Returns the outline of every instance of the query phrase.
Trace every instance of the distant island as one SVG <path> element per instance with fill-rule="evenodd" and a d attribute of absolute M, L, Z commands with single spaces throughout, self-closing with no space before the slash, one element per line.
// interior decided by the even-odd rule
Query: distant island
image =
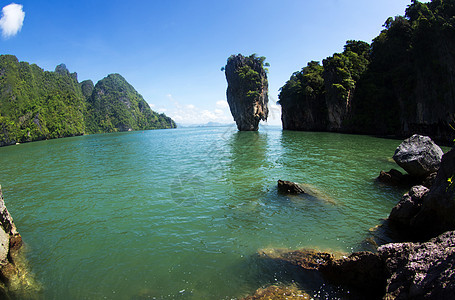
<path fill-rule="evenodd" d="M 281 89 L 278 102 L 282 107 L 282 122 L 284 130 L 298 130 L 343 132 L 404 137 L 417 133 L 430 136 L 434 139 L 446 143 L 452 143 L 455 131 L 449 126 L 455 119 L 455 20 L 453 16 L 453 4 L 442 1 L 434 1 L 427 3 L 413 1 L 406 10 L 406 15 L 387 19 L 384 25 L 384 29 L 373 41 L 371 45 L 365 42 L 351 40 L 347 42 L 342 53 L 337 53 L 323 60 L 322 65 L 314 60 L 300 71 L 295 72 Z"/>
<path fill-rule="evenodd" d="M 112 74 L 101 80 L 95 86 L 90 79 L 79 84 L 76 73 L 70 73 L 64 64 L 57 66 L 54 72 L 45 71 L 35 64 L 20 62 L 14 55 L 0 55 L 0 146 L 12 145 L 18 143 L 88 134 L 141 130 L 175 128 L 175 122 L 164 114 L 154 112 L 140 94 L 120 74 Z"/>

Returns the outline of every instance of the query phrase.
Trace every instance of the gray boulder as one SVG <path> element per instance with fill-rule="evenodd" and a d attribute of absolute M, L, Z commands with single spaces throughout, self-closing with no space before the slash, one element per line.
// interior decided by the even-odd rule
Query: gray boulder
<path fill-rule="evenodd" d="M 397 164 L 405 170 L 411 175 L 417 177 L 425 177 L 438 170 L 440 165 L 443 152 L 440 147 L 435 144 L 429 137 L 415 134 L 401 143 L 396 150 L 393 158 Z"/>

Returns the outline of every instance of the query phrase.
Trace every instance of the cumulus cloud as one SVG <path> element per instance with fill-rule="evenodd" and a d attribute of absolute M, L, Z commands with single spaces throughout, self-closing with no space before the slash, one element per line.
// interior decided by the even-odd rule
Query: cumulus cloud
<path fill-rule="evenodd" d="M 25 12 L 23 10 L 23 5 L 13 3 L 6 6 L 2 8 L 2 16 L 0 20 L 0 28 L 2 32 L 2 37 L 7 38 L 14 36 L 21 30 L 25 16 Z"/>
<path fill-rule="evenodd" d="M 227 101 L 225 100 L 220 100 L 216 102 L 216 106 L 219 108 L 223 109 L 224 108 L 229 108 L 229 105 Z"/>

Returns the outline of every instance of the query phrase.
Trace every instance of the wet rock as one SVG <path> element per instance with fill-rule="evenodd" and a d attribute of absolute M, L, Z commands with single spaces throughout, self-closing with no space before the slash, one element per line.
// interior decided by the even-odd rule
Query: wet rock
<path fill-rule="evenodd" d="M 278 191 L 282 193 L 289 194 L 300 194 L 305 193 L 304 189 L 301 187 L 296 183 L 288 181 L 278 180 Z"/>
<path fill-rule="evenodd" d="M 312 299 L 312 297 L 305 292 L 299 289 L 294 285 L 287 286 L 283 285 L 271 285 L 271 286 L 260 288 L 252 295 L 251 295 L 241 299 L 246 300 L 265 300 L 274 299 L 293 300 L 293 299 L 297 300 L 301 299 L 306 300 Z"/>
<path fill-rule="evenodd" d="M 398 165 L 408 172 L 411 176 L 424 178 L 434 172 L 438 171 L 443 153 L 440 147 L 435 144 L 429 137 L 415 134 L 401 143 L 396 150 L 393 158 Z"/>
<path fill-rule="evenodd" d="M 315 250 L 307 249 L 291 251 L 283 249 L 272 249 L 268 250 L 261 250 L 257 252 L 262 258 L 266 258 L 283 261 L 302 268 L 305 270 L 317 270 L 321 265 L 325 265 L 329 262 L 334 260 L 334 256 L 332 254 L 324 252 L 320 252 Z"/>
<path fill-rule="evenodd" d="M 388 220 L 396 224 L 396 225 L 404 227 L 403 229 L 409 229 L 411 223 L 411 219 L 420 211 L 423 201 L 424 196 L 429 192 L 429 189 L 423 186 L 419 185 L 411 188 L 409 192 L 404 195 L 396 206 L 392 210 L 389 216 Z"/>
<path fill-rule="evenodd" d="M 247 57 L 240 54 L 229 57 L 225 68 L 225 73 L 228 84 L 227 93 L 227 100 L 233 117 L 240 131 L 257 131 L 260 120 L 266 121 L 268 116 L 268 86 L 267 75 L 263 65 L 264 60 L 254 55 Z"/>

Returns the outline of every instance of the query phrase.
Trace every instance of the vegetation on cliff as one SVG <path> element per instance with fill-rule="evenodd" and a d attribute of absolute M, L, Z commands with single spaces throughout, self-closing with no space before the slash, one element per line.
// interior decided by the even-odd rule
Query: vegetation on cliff
<path fill-rule="evenodd" d="M 76 73 L 70 73 L 63 64 L 56 67 L 55 72 L 45 71 L 36 65 L 18 61 L 17 57 L 10 55 L 0 55 L 0 146 L 45 139 L 50 139 L 91 133 L 162 128 L 175 128 L 175 123 L 165 115 L 154 113 L 140 95 L 119 75 L 110 75 L 94 87 L 92 81 L 78 82 Z M 97 105 L 102 109 L 97 109 Z"/>
<path fill-rule="evenodd" d="M 300 76 L 295 73 L 282 89 L 280 95 L 280 100 L 283 110 L 283 128 L 301 130 L 332 130 L 376 134 L 407 135 L 414 133 L 429 135 L 437 139 L 451 141 L 453 134 L 448 125 L 454 118 L 455 106 L 455 18 L 455 1 L 434 0 L 428 3 L 414 1 L 407 7 L 405 15 L 387 19 L 384 25 L 384 30 L 375 38 L 370 46 L 363 42 L 348 42 L 343 53 L 334 55 L 324 60 L 322 75 L 324 82 L 323 89 L 314 89 L 312 83 L 307 80 L 320 77 L 321 72 L 315 72 L 303 79 L 309 67 L 303 69 Z M 322 124 L 313 125 L 303 110 L 308 108 L 313 112 L 324 111 Z M 316 108 L 310 104 L 316 100 L 322 103 Z M 307 90 L 317 91 L 309 98 Z M 300 112 L 291 111 L 298 107 Z"/>
<path fill-rule="evenodd" d="M 159 114 L 151 110 L 149 106 L 140 94 L 119 74 L 111 74 L 97 83 L 93 89 L 92 95 L 88 98 L 87 115 L 87 132 L 93 133 L 154 129 L 163 128 L 175 128 L 176 126 L 173 120 L 163 114 Z"/>

